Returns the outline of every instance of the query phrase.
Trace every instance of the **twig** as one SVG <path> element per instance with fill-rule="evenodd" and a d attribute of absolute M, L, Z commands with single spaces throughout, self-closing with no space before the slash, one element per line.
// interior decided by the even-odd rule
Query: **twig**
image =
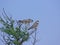
<path fill-rule="evenodd" d="M 35 31 L 35 35 L 34 39 L 33 44 L 34 45 L 36 44 L 36 29 Z"/>

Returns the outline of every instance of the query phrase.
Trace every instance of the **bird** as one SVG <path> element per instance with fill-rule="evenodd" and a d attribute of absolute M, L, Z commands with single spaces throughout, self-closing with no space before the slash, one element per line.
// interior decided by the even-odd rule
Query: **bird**
<path fill-rule="evenodd" d="M 34 21 L 31 19 L 23 19 L 25 20 L 20 20 L 17 22 L 24 24 L 28 24 Z"/>
<path fill-rule="evenodd" d="M 39 20 L 38 20 L 36 21 L 35 21 L 33 25 L 29 28 L 28 29 L 28 30 L 33 29 L 37 29 L 38 23 L 39 25 Z"/>
<path fill-rule="evenodd" d="M 33 21 L 32 19 L 29 18 L 29 19 L 18 20 L 18 25 L 20 25 L 21 28 L 21 25 L 24 26 L 25 29 L 28 30 L 28 27 L 30 27 L 30 23 L 32 23 Z M 22 24 L 23 24 L 23 25 Z"/>

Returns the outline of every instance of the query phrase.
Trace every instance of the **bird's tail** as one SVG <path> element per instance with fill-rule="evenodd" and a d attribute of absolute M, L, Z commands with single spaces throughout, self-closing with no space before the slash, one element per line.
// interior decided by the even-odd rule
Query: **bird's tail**
<path fill-rule="evenodd" d="M 30 30 L 30 29 L 31 28 L 27 29 Z"/>
<path fill-rule="evenodd" d="M 28 28 L 29 31 L 31 28 Z"/>

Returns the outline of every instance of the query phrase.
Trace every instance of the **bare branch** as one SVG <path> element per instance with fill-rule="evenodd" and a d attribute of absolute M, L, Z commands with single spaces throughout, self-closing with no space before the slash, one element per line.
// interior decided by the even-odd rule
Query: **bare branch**
<path fill-rule="evenodd" d="M 36 36 L 37 32 L 36 34 L 36 30 L 35 28 L 35 33 L 33 38 L 34 40 L 32 44 L 32 45 L 36 45 L 37 39 L 36 40 L 37 37 Z"/>

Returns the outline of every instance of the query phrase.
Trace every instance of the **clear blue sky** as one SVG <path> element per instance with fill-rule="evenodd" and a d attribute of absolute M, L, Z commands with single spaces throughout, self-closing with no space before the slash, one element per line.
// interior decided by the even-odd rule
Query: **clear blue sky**
<path fill-rule="evenodd" d="M 5 8 L 6 12 L 10 15 L 10 13 L 12 17 L 13 15 L 13 18 L 17 20 L 18 19 L 25 19 L 30 18 L 34 20 L 38 20 L 41 22 L 39 24 L 37 38 L 38 36 L 40 41 L 35 45 L 60 45 L 60 0 L 0 0 L 0 14 L 2 12 L 2 8 Z M 26 43 L 25 45 L 32 45 L 30 43 Z M 1 41 L 0 40 L 0 45 L 3 45 Z"/>

